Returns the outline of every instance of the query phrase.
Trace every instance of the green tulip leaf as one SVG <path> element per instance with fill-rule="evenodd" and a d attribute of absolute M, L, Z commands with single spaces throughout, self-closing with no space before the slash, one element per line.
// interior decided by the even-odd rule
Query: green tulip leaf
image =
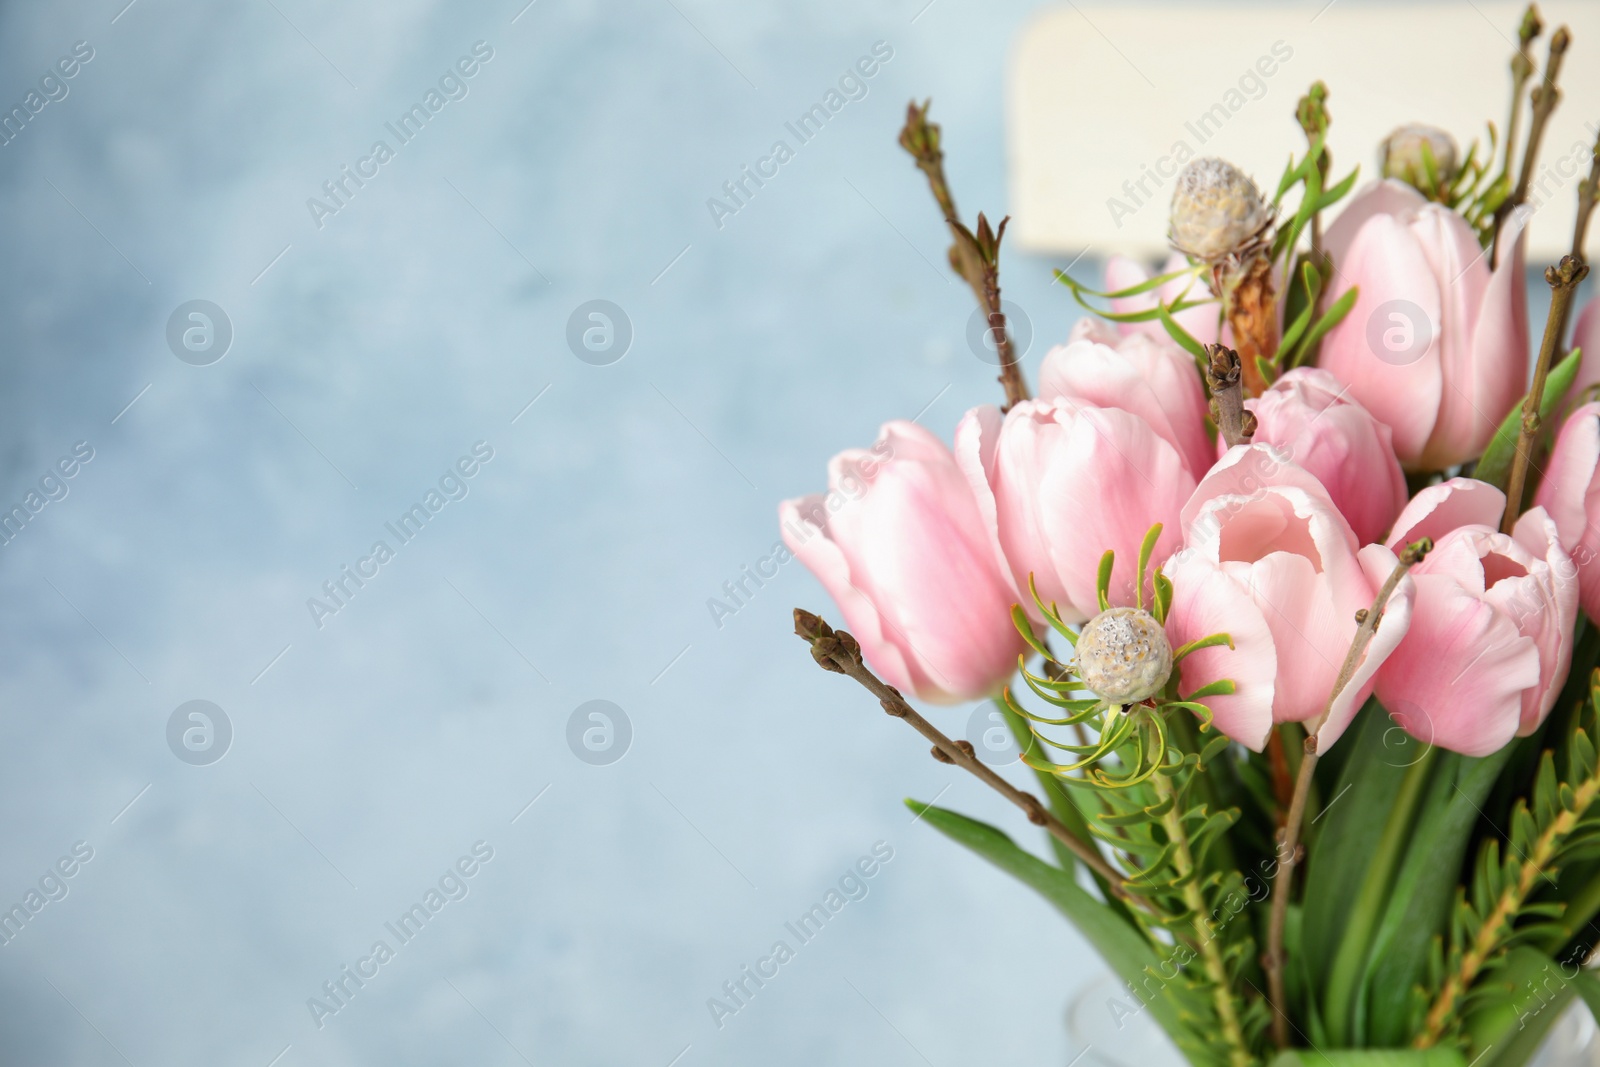
<path fill-rule="evenodd" d="M 906 806 L 930 825 L 1036 891 L 1072 922 L 1123 982 L 1145 990 L 1154 981 L 1160 986 L 1157 969 L 1162 962 L 1148 940 L 1130 923 L 1079 885 L 1072 872 L 1050 865 L 1015 844 L 1002 830 L 948 810 L 907 798 Z M 1182 984 L 1173 982 L 1147 1000 L 1147 1006 L 1163 1029 L 1176 1040 L 1186 1032 L 1180 1016 L 1194 1007 L 1186 1002 L 1194 998 Z M 1130 1008 L 1137 1010 L 1140 1004 L 1129 994 Z"/>
<path fill-rule="evenodd" d="M 1520 401 L 1506 416 L 1475 468 L 1474 477 L 1503 489 L 1507 481 L 1521 431 L 1522 405 Z M 1539 412 L 1541 420 L 1548 420 L 1573 383 L 1581 361 L 1581 350 L 1575 348 L 1548 372 Z"/>
<path fill-rule="evenodd" d="M 1436 1047 L 1428 1050 L 1404 1049 L 1359 1049 L 1287 1050 L 1280 1053 L 1271 1061 L 1270 1067 L 1466 1067 L 1467 1062 L 1460 1052 L 1453 1049 Z"/>

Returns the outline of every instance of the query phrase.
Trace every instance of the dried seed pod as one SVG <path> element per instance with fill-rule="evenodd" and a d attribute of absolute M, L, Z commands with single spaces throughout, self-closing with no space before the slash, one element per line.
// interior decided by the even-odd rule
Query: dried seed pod
<path fill-rule="evenodd" d="M 1086 688 L 1109 703 L 1130 704 L 1161 694 L 1173 667 L 1172 649 L 1162 626 L 1148 611 L 1129 607 L 1115 607 L 1099 613 L 1084 625 L 1076 647 L 1077 671 Z"/>
<path fill-rule="evenodd" d="M 1273 211 L 1264 201 L 1253 181 L 1235 166 L 1219 158 L 1209 157 L 1190 161 L 1178 175 L 1171 204 L 1169 239 L 1176 250 L 1215 265 L 1228 259 L 1243 260 L 1261 247 L 1273 221 Z"/>
<path fill-rule="evenodd" d="M 1413 186 L 1430 192 L 1424 157 L 1424 145 L 1432 157 L 1438 187 L 1449 187 L 1459 171 L 1459 151 L 1455 139 L 1443 129 L 1423 124 L 1408 124 L 1395 129 L 1381 144 L 1379 152 L 1380 169 L 1383 177 L 1400 179 Z"/>

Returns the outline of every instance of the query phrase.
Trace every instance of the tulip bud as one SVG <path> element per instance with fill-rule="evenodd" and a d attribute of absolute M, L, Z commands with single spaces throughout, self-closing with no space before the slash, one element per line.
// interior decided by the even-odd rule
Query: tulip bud
<path fill-rule="evenodd" d="M 1274 216 L 1253 182 L 1239 169 L 1222 159 L 1209 157 L 1190 161 L 1178 175 L 1171 204 L 1169 240 L 1176 249 L 1204 261 L 1216 263 L 1232 257 L 1242 259 L 1260 244 Z"/>
<path fill-rule="evenodd" d="M 949 704 L 996 695 L 1015 670 L 1018 656 L 1026 647 L 1013 624 L 1009 608 L 1016 598 L 1009 576 L 1001 573 L 993 544 L 973 492 L 951 452 L 933 434 L 912 422 L 887 423 L 873 449 L 850 450 L 835 457 L 829 468 L 830 491 L 784 502 L 780 508 L 784 545 L 813 572 L 836 601 L 851 632 L 835 630 L 810 613 L 795 613 L 796 632 L 812 643 L 814 657 L 828 670 L 841 670 L 840 661 L 866 661 L 887 684 L 931 702 Z"/>
<path fill-rule="evenodd" d="M 1391 429 L 1393 448 L 1404 469 L 1439 472 L 1480 456 L 1503 418 L 1523 396 L 1528 384 L 1527 290 L 1523 279 L 1527 208 L 1512 212 L 1499 236 L 1500 261 L 1491 269 L 1473 227 L 1461 214 L 1429 199 L 1401 181 L 1386 178 L 1357 193 L 1326 231 L 1324 248 L 1339 268 L 1326 299 L 1337 300 L 1354 288 L 1358 294 L 1351 311 L 1323 337 L 1318 364 L 1349 387 L 1349 395 Z"/>
<path fill-rule="evenodd" d="M 1173 667 L 1172 649 L 1163 628 L 1149 612 L 1137 608 L 1115 607 L 1097 614 L 1084 625 L 1076 647 L 1077 671 L 1086 688 L 1110 703 L 1124 705 L 1146 700 L 1162 692 Z"/>
<path fill-rule="evenodd" d="M 1399 179 L 1429 195 L 1435 195 L 1438 189 L 1450 186 L 1459 170 L 1459 152 L 1456 142 L 1449 133 L 1437 127 L 1421 124 L 1408 124 L 1393 131 L 1380 146 L 1379 159 L 1382 177 Z M 1425 151 L 1432 160 L 1433 180 L 1429 179 Z"/>
<path fill-rule="evenodd" d="M 1123 410 L 1060 399 L 1022 401 L 1003 416 L 991 405 L 967 413 L 956 431 L 956 455 L 992 537 L 1002 567 L 1011 574 L 1016 600 L 1036 619 L 1042 619 L 1031 595 L 1034 589 L 1069 622 L 1083 622 L 1100 609 L 1095 578 L 1104 551 L 1113 550 L 1116 560 L 1107 597 L 1115 604 L 1135 603 L 1137 591 L 1136 561 L 1149 526 L 1160 522 L 1165 530 L 1149 559 L 1158 566 L 1179 546 L 1178 514 L 1194 489 L 1196 480 L 1178 450 L 1139 416 Z"/>

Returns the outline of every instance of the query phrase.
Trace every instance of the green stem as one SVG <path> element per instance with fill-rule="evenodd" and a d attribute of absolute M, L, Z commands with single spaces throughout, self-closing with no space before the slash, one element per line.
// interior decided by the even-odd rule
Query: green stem
<path fill-rule="evenodd" d="M 1366 966 L 1374 930 L 1379 920 L 1395 874 L 1413 830 L 1413 817 L 1438 751 L 1430 746 L 1407 771 L 1393 804 L 1383 833 L 1351 910 L 1330 971 L 1324 998 L 1324 1018 L 1329 1035 L 1341 1046 L 1353 1042 L 1352 1023 L 1358 1013 L 1355 994 Z"/>
<path fill-rule="evenodd" d="M 1162 817 L 1162 824 L 1170 841 L 1175 845 L 1174 866 L 1183 885 L 1182 891 L 1185 905 L 1193 916 L 1194 946 L 1201 958 L 1222 1032 L 1220 1036 L 1226 1047 L 1230 1067 L 1248 1067 L 1254 1061 L 1244 1037 L 1222 954 L 1199 879 L 1194 874 L 1194 858 L 1173 785 L 1167 774 L 1158 771 L 1151 779 L 1156 794 L 1168 810 Z"/>

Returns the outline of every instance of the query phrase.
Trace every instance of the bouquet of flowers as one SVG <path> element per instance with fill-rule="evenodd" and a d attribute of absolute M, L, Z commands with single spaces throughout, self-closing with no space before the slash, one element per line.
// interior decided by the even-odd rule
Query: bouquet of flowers
<path fill-rule="evenodd" d="M 953 449 L 914 422 L 889 422 L 873 446 L 834 457 L 827 492 L 782 504 L 785 542 L 834 596 L 849 632 L 799 609 L 795 627 L 822 668 L 849 676 L 931 742 L 933 757 L 978 776 L 1049 833 L 1048 858 L 1021 847 L 1001 829 L 911 800 L 923 820 L 1042 894 L 1077 926 L 1127 988 L 1108 1008 L 1121 1019 L 1148 1011 L 1193 1064 L 1240 1067 L 1313 1049 L 1324 1060 L 1519 1067 L 1575 996 L 1600 1014 L 1600 981 L 1586 969 L 1600 924 L 1600 773 L 1595 722 L 1600 685 L 1600 362 L 1581 353 L 1600 344 L 1600 312 L 1592 302 L 1567 336 L 1600 178 L 1600 153 L 1582 184 L 1571 254 L 1544 271 L 1552 306 L 1530 360 L 1524 246 L 1530 182 L 1571 34 L 1557 30 L 1537 78 L 1538 12 L 1530 7 L 1519 30 L 1509 122 L 1463 153 L 1444 130 L 1407 125 L 1380 146 L 1380 178 L 1356 191 L 1356 171 L 1336 180 L 1327 146 L 1328 89 L 1315 84 L 1296 107 L 1306 140 L 1269 197 L 1226 160 L 1189 159 L 1175 184 L 1164 273 L 1113 257 L 1102 292 L 1058 271 L 1063 288 L 1096 313 L 1044 357 L 1032 398 L 1007 331 L 998 277 L 1005 222 L 963 224 L 945 179 L 939 128 L 913 103 L 899 141 L 925 175 L 954 240 L 948 258 L 987 316 L 1006 404 L 972 408 L 956 428 Z M 913 707 L 910 698 L 937 705 L 992 698 L 1038 785 L 1030 794 Z"/>

